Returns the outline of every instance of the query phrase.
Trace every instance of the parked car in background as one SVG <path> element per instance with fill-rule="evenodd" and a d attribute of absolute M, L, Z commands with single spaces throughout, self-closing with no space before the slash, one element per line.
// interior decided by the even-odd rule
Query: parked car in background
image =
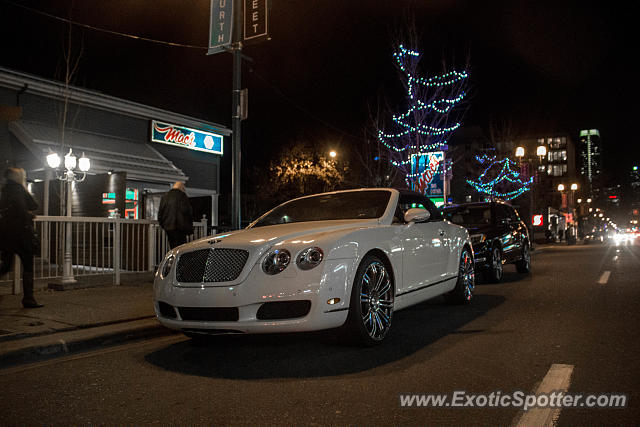
<path fill-rule="evenodd" d="M 585 234 L 584 238 L 583 240 L 584 244 L 597 243 L 604 243 L 608 240 L 608 236 L 606 231 L 602 230 L 593 230 L 590 232 Z"/>
<path fill-rule="evenodd" d="M 244 229 L 205 238 L 177 247 L 167 253 L 156 274 L 154 285 L 154 303 L 157 316 L 162 324 L 197 339 L 207 334 L 295 332 L 339 328 L 353 341 L 367 345 L 381 342 L 390 330 L 393 312 L 440 295 L 453 304 L 471 302 L 475 286 L 475 274 L 471 241 L 465 228 L 443 220 L 441 213 L 427 197 L 410 191 L 379 188 L 331 192 L 294 199 L 274 208 Z"/>
<path fill-rule="evenodd" d="M 473 247 L 476 268 L 489 282 L 500 282 L 503 276 L 503 265 L 507 263 L 513 263 L 519 273 L 530 273 L 530 239 L 526 225 L 512 206 L 502 201 L 495 200 L 490 202 L 467 203 L 463 204 L 448 206 L 443 209 L 443 216 L 453 223 L 466 227 L 470 234 Z"/>

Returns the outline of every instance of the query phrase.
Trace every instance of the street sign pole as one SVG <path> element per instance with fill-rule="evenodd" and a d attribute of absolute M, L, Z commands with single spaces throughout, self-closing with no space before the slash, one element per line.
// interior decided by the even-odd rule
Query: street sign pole
<path fill-rule="evenodd" d="M 243 43 L 257 43 L 269 39 L 268 24 L 269 0 L 211 0 L 210 35 L 208 54 L 213 54 L 229 50 L 233 56 L 232 109 L 232 138 L 231 225 L 233 229 L 240 229 L 242 225 L 241 218 L 241 123 L 247 114 L 247 100 L 246 91 L 242 91 L 241 70 L 243 58 L 250 59 L 242 55 Z"/>
<path fill-rule="evenodd" d="M 233 229 L 241 229 L 241 129 L 242 114 L 241 107 L 241 87 L 242 43 L 238 38 L 233 48 L 233 79 L 232 110 L 232 211 L 232 225 Z M 239 7 L 240 1 L 236 0 Z M 236 15 L 241 17 L 241 13 Z M 238 24 L 236 28 L 241 27 Z"/>

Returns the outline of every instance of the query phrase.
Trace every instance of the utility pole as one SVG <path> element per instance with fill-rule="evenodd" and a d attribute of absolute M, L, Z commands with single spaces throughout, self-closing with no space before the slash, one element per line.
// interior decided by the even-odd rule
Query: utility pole
<path fill-rule="evenodd" d="M 242 229 L 241 214 L 241 123 L 244 118 L 243 104 L 242 99 L 242 81 L 241 76 L 242 72 L 243 16 L 243 0 L 234 0 L 233 30 L 232 41 L 233 68 L 232 97 L 232 192 L 231 221 L 233 229 Z"/>
<path fill-rule="evenodd" d="M 241 229 L 241 123 L 242 119 L 241 102 L 241 93 L 242 41 L 237 41 L 233 48 L 233 82 L 232 105 L 232 203 L 231 216 L 233 229 Z"/>
<path fill-rule="evenodd" d="M 241 70 L 243 59 L 250 59 L 242 54 L 243 42 L 254 43 L 268 39 L 268 20 L 269 0 L 211 0 L 211 12 L 209 46 L 207 54 L 213 54 L 226 51 L 231 53 L 233 57 L 232 106 L 232 177 L 231 224 L 233 229 L 240 229 L 242 225 L 241 218 L 241 121 L 246 118 L 247 110 L 247 102 L 246 90 L 242 90 Z"/>

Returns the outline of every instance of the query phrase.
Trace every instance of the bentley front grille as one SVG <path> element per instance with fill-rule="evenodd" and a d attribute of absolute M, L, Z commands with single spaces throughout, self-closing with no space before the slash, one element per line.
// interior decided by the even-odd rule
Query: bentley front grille
<path fill-rule="evenodd" d="M 247 261 L 249 253 L 246 250 L 221 248 L 217 249 L 211 249 L 198 250 L 183 254 L 179 257 L 177 267 L 177 282 L 200 283 L 222 282 L 235 280 L 241 273 Z"/>

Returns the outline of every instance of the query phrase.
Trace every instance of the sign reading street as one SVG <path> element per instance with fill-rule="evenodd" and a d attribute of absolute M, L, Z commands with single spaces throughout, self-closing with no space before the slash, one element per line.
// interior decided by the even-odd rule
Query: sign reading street
<path fill-rule="evenodd" d="M 268 37 L 268 9 L 267 0 L 244 0 L 244 27 L 243 38 L 245 42 L 257 42 Z"/>
<path fill-rule="evenodd" d="M 152 141 L 180 147 L 198 151 L 223 155 L 223 136 L 215 133 L 159 122 L 152 119 L 151 134 Z"/>
<path fill-rule="evenodd" d="M 214 54 L 225 50 L 225 47 L 229 46 L 232 42 L 233 18 L 233 0 L 211 0 L 210 33 L 208 50 L 207 54 Z"/>

